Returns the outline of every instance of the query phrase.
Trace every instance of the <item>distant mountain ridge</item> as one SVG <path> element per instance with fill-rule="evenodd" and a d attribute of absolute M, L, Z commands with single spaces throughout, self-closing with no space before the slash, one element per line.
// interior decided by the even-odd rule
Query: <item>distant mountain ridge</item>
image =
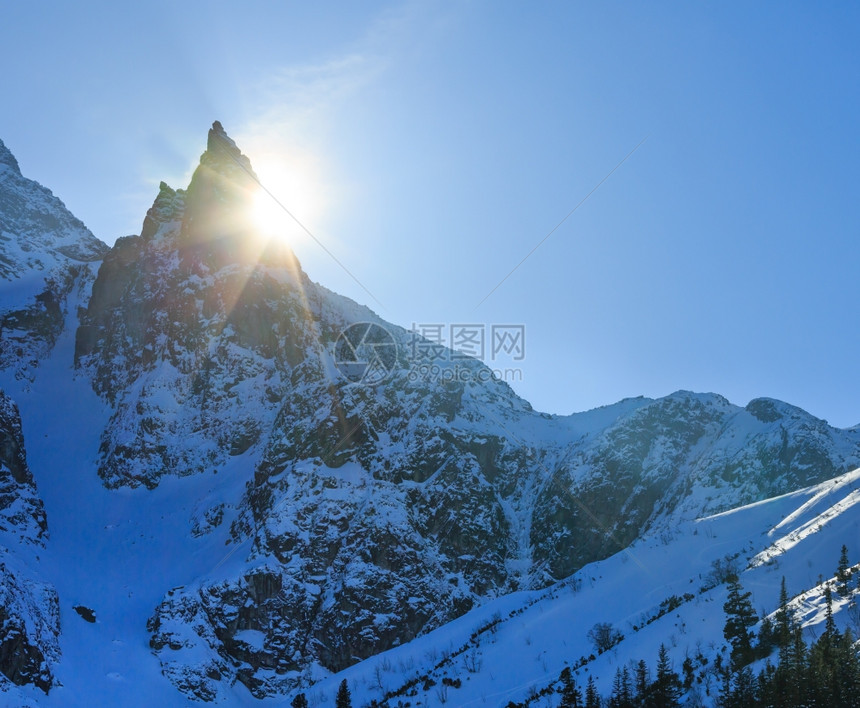
<path fill-rule="evenodd" d="M 201 548 L 217 539 L 227 558 L 179 587 L 165 586 L 142 631 L 161 671 L 189 700 L 228 700 L 239 684 L 257 698 L 280 696 L 426 633 L 510 592 L 545 588 L 659 530 L 830 480 L 860 466 L 860 428 L 839 430 L 791 405 L 760 398 L 741 408 L 716 395 L 681 391 L 657 400 L 640 398 L 565 417 L 539 413 L 475 359 L 455 362 L 471 375 L 452 380 L 417 376 L 412 333 L 385 322 L 371 311 L 310 281 L 286 244 L 265 239 L 249 224 L 256 178 L 247 159 L 217 121 L 209 132 L 206 149 L 186 191 L 162 184 L 138 236 L 122 237 L 108 250 L 46 190 L 22 178 L 14 158 L 0 142 L 0 219 L 10 288 L 0 290 L 0 362 L 7 393 L 26 397 L 53 355 L 60 375 L 89 384 L 106 411 L 97 446 L 78 459 L 72 474 L 98 476 L 113 496 L 155 494 L 184 478 L 207 480 L 193 506 L 181 540 Z M 367 321 L 385 329 L 399 351 L 387 378 L 376 385 L 356 384 L 339 370 L 335 347 L 344 330 Z M 15 283 L 39 282 L 23 300 Z M 450 351 L 436 364 L 454 366 Z M 64 333 L 69 348 L 53 351 Z"/>

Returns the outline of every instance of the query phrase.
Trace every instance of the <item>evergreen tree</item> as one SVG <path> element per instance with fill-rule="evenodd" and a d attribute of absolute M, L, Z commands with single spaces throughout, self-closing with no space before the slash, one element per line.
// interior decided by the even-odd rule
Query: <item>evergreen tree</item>
<path fill-rule="evenodd" d="M 727 700 L 723 705 L 727 708 L 747 708 L 757 705 L 758 691 L 758 683 L 750 667 L 747 666 L 742 668 L 734 674 L 731 685 L 731 690 Z"/>
<path fill-rule="evenodd" d="M 714 661 L 714 667 L 716 675 L 720 683 L 720 690 L 717 698 L 716 705 L 721 708 L 730 705 L 732 690 L 732 673 L 728 666 L 724 665 L 722 654 L 717 654 Z"/>
<path fill-rule="evenodd" d="M 658 653 L 655 679 L 650 688 L 648 705 L 654 708 L 674 708 L 680 705 L 679 700 L 681 693 L 681 684 L 679 675 L 674 671 L 665 645 L 661 644 Z"/>
<path fill-rule="evenodd" d="M 785 647 L 780 649 L 780 664 L 774 669 L 768 665 L 759 677 L 759 692 L 762 705 L 784 708 L 805 708 L 808 704 L 810 693 L 810 673 L 808 663 L 808 654 L 801 627 L 792 619 L 791 627 L 792 641 Z"/>
<path fill-rule="evenodd" d="M 634 693 L 635 705 L 640 706 L 645 706 L 648 699 L 649 688 L 651 682 L 647 665 L 644 660 L 640 660 L 635 668 L 634 675 Z"/>
<path fill-rule="evenodd" d="M 352 708 L 351 695 L 346 679 L 344 679 L 340 684 L 337 692 L 336 699 L 335 708 Z"/>
<path fill-rule="evenodd" d="M 565 667 L 560 674 L 560 679 L 562 684 L 561 695 L 561 702 L 559 708 L 582 708 L 582 696 L 580 691 L 572 674 L 570 667 Z"/>
<path fill-rule="evenodd" d="M 830 653 L 828 645 L 820 640 L 809 650 L 809 665 L 806 689 L 810 702 L 814 706 L 826 706 L 830 708 L 835 708 L 835 703 L 832 691 L 833 687 L 832 666 L 830 662 Z"/>
<path fill-rule="evenodd" d="M 758 705 L 764 706 L 768 708 L 787 705 L 785 701 L 777 692 L 777 669 L 768 661 L 765 667 L 759 675 L 755 689 L 758 697 Z"/>
<path fill-rule="evenodd" d="M 732 647 L 731 657 L 732 661 L 732 668 L 736 670 L 752 662 L 755 657 L 752 647 L 752 643 L 754 636 L 750 629 L 757 623 L 757 617 L 750 601 L 751 594 L 743 591 L 737 575 L 731 575 L 728 582 L 728 597 L 724 607 L 726 618 L 724 629 L 724 636 L 730 643 Z"/>
<path fill-rule="evenodd" d="M 625 701 L 625 706 L 629 706 L 631 708 L 635 708 L 636 704 L 632 677 L 629 668 L 625 665 L 622 670 L 622 695 Z"/>
<path fill-rule="evenodd" d="M 811 695 L 813 705 L 834 706 L 838 705 L 838 696 L 839 692 L 834 675 L 837 649 L 840 640 L 840 636 L 836 628 L 832 612 L 832 594 L 829 585 L 825 584 L 824 591 L 826 606 L 826 615 L 824 631 L 809 653 L 808 689 Z"/>
<path fill-rule="evenodd" d="M 832 592 L 829 585 L 825 585 L 824 593 L 826 606 L 825 625 L 824 633 L 820 639 L 826 643 L 828 649 L 832 652 L 835 648 L 839 640 L 839 636 L 836 627 L 833 615 L 832 598 Z"/>
<path fill-rule="evenodd" d="M 746 689 L 748 680 L 736 673 L 731 690 L 720 703 L 727 708 L 734 708 L 742 706 L 761 706 L 777 708 L 857 708 L 860 704 L 860 657 L 854 647 L 854 638 L 849 630 L 836 637 L 835 644 L 826 629 L 821 638 L 808 652 L 800 628 L 796 628 L 791 648 L 780 655 L 784 657 L 782 664 L 775 668 L 769 663 L 759 675 L 754 689 L 757 693 L 749 693 Z"/>
<path fill-rule="evenodd" d="M 622 691 L 621 684 L 622 681 L 621 676 L 621 667 L 617 667 L 613 680 L 612 689 L 607 704 L 607 708 L 622 708 L 622 700 L 621 695 Z"/>
<path fill-rule="evenodd" d="M 776 613 L 775 632 L 775 638 L 777 646 L 782 650 L 788 648 L 792 641 L 792 630 L 793 614 L 788 606 L 788 597 L 786 588 L 785 577 L 783 576 L 781 581 L 779 601 L 778 609 Z"/>
<path fill-rule="evenodd" d="M 849 628 L 840 637 L 835 650 L 833 672 L 835 705 L 846 706 L 860 704 L 860 657 L 854 647 L 854 638 Z"/>
<path fill-rule="evenodd" d="M 841 548 L 841 552 L 835 576 L 837 580 L 837 591 L 841 597 L 847 597 L 849 593 L 849 583 L 852 574 L 849 570 L 849 563 L 847 553 L 847 546 L 843 544 Z"/>
<path fill-rule="evenodd" d="M 765 616 L 762 621 L 758 634 L 758 642 L 756 648 L 756 655 L 760 658 L 764 658 L 770 655 L 776 643 L 776 631 L 773 622 L 769 617 Z"/>
<path fill-rule="evenodd" d="M 586 688 L 585 697 L 585 708 L 601 708 L 602 702 L 599 694 L 594 683 L 593 677 L 589 675 Z"/>
<path fill-rule="evenodd" d="M 795 618 L 793 610 L 789 606 L 784 576 L 781 582 L 779 605 L 774 630 L 776 643 L 779 648 L 779 666 L 774 670 L 769 689 L 774 697 L 774 706 L 798 706 L 802 704 L 802 696 L 805 692 L 806 657 L 805 644 L 802 638 L 802 631 Z M 763 689 L 761 694 L 767 693 Z"/>
<path fill-rule="evenodd" d="M 299 693 L 292 699 L 291 704 L 291 708 L 308 708 L 309 704 L 307 699 L 304 693 Z"/>
<path fill-rule="evenodd" d="M 784 668 L 781 662 L 780 670 L 784 670 L 785 681 L 787 688 L 787 706 L 804 706 L 807 700 L 808 690 L 807 678 L 809 673 L 808 655 L 806 643 L 803 638 L 803 631 L 799 623 L 793 622 L 791 647 L 787 654 L 787 662 Z"/>
<path fill-rule="evenodd" d="M 612 692 L 608 704 L 609 708 L 634 708 L 633 692 L 628 668 L 626 666 L 617 668 L 613 683 Z"/>

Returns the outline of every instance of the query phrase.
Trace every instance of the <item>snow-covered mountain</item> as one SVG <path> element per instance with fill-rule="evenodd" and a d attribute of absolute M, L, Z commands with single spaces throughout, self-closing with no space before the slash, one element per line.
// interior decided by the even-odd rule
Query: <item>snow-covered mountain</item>
<path fill-rule="evenodd" d="M 15 158 L 0 140 L 0 280 L 3 284 L 0 313 L 0 364 L 6 369 L 14 369 L 18 376 L 24 378 L 32 376 L 32 370 L 53 346 L 63 325 L 62 311 L 70 291 L 85 281 L 89 273 L 88 264 L 100 259 L 108 249 L 50 191 L 34 181 L 23 177 Z"/>
<path fill-rule="evenodd" d="M 830 489 L 855 490 L 860 457 L 860 429 L 839 430 L 786 403 L 760 398 L 741 408 L 714 394 L 675 393 L 659 400 L 638 398 L 568 417 L 537 413 L 477 360 L 457 358 L 309 280 L 287 246 L 259 235 L 249 217 L 258 184 L 248 160 L 216 121 L 187 190 L 162 185 L 138 235 L 122 238 L 108 251 L 47 190 L 23 178 L 12 155 L 0 143 L 0 212 L 7 283 L 0 290 L 3 415 L 3 492 L 0 497 L 4 552 L 2 578 L 41 669 L 23 671 L 0 635 L 0 669 L 11 704 L 65 705 L 281 701 L 302 689 L 322 699 L 346 675 L 364 700 L 379 700 L 416 676 L 462 676 L 455 702 L 484 698 L 492 705 L 522 698 L 554 680 L 565 663 L 576 662 L 587 630 L 596 620 L 637 623 L 666 597 L 697 590 L 682 612 L 701 606 L 704 620 L 690 636 L 711 642 L 721 586 L 699 592 L 696 578 L 716 558 L 782 551 L 802 590 L 814 539 L 837 553 L 855 516 L 852 490 L 818 523 L 800 527 Z M 493 674 L 441 658 L 495 613 Z M 360 356 L 343 359 L 357 331 L 364 340 L 356 348 L 385 370 L 356 384 Z M 762 579 L 761 603 L 773 603 L 772 562 L 753 566 L 744 575 Z M 508 660 L 528 636 L 543 648 L 539 666 Z M 546 611 L 574 627 L 568 640 L 534 614 Z M 420 706 L 442 702 L 442 692 L 427 685 Z M 658 636 L 664 617 L 636 635 Z M 586 669 L 598 671 L 603 654 Z"/>
<path fill-rule="evenodd" d="M 825 625 L 827 587 L 832 591 L 837 627 L 860 635 L 860 589 L 856 584 L 860 519 L 860 469 L 817 485 L 732 510 L 653 530 L 614 556 L 587 565 L 569 577 L 540 591 L 519 592 L 491 601 L 448 624 L 401 647 L 384 652 L 314 685 L 305 692 L 311 706 L 332 705 L 339 682 L 347 680 L 356 706 L 376 701 L 390 705 L 434 706 L 525 705 L 540 707 L 559 706 L 560 673 L 568 666 L 582 689 L 590 675 L 602 696 L 609 696 L 617 670 L 627 667 L 632 675 L 638 662 L 645 659 L 652 674 L 660 645 L 666 645 L 675 671 L 681 674 L 686 659 L 691 663 L 691 689 L 684 691 L 685 705 L 712 705 L 721 689 L 719 662 L 728 663 L 729 646 L 723 635 L 726 572 L 735 570 L 760 616 L 775 620 L 781 578 L 785 577 L 792 609 L 809 641 L 821 635 Z M 852 595 L 840 597 L 834 577 L 842 544 L 853 545 L 854 576 Z M 620 640 L 604 653 L 598 653 L 588 633 L 597 622 L 609 624 L 620 633 Z"/>
<path fill-rule="evenodd" d="M 76 290 L 85 289 L 96 275 L 92 263 L 108 250 L 48 189 L 22 175 L 15 157 L 0 140 L 0 344 L 0 363 L 5 377 L 15 381 L 2 385 L 21 394 L 29 390 L 40 361 L 49 355 L 64 328 L 70 302 Z M 60 612 L 57 591 L 38 571 L 39 558 L 49 538 L 43 501 L 39 496 L 28 464 L 18 405 L 6 393 L 0 392 L 0 596 L 2 603 L 0 610 L 0 693 L 14 684 L 33 685 L 46 692 L 55 684 L 54 665 L 59 659 Z"/>

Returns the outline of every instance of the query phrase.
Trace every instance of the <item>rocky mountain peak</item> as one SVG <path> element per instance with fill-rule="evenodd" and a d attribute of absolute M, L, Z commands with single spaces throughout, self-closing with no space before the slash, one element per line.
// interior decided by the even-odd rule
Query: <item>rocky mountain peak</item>
<path fill-rule="evenodd" d="M 5 165 L 11 168 L 16 173 L 20 175 L 20 169 L 16 159 L 10 150 L 5 145 L 1 139 L 0 142 L 0 165 Z"/>
<path fill-rule="evenodd" d="M 183 244 L 192 246 L 199 245 L 208 256 L 214 256 L 218 266 L 242 260 L 241 253 L 250 242 L 258 240 L 253 226 L 252 211 L 259 188 L 257 177 L 252 168 L 249 160 L 226 133 L 217 120 L 208 133 L 207 150 L 203 153 L 187 190 L 185 215 L 183 220 L 182 237 Z"/>
<path fill-rule="evenodd" d="M 154 237 L 162 225 L 168 224 L 172 221 L 181 219 L 184 212 L 184 204 L 185 192 L 181 190 L 175 190 L 162 181 L 159 187 L 159 192 L 146 215 L 141 232 L 142 239 L 148 240 Z"/>
<path fill-rule="evenodd" d="M 63 329 L 67 298 L 93 276 L 95 270 L 91 263 L 100 260 L 109 247 L 94 236 L 49 189 L 21 174 L 16 159 L 5 145 L 0 141 L 0 273 L 0 280 L 11 284 L 0 295 L 0 369 L 9 368 L 15 371 L 18 378 L 30 380 L 39 361 L 49 353 Z"/>
<path fill-rule="evenodd" d="M 192 178 L 188 191 L 191 198 L 207 197 L 206 190 L 213 190 L 223 197 L 228 197 L 232 202 L 237 199 L 244 200 L 253 195 L 258 188 L 257 179 L 248 157 L 243 154 L 233 139 L 228 136 L 219 121 L 215 121 L 208 134 L 206 151 L 201 155 L 200 163 Z"/>
<path fill-rule="evenodd" d="M 207 142 L 207 150 L 201 158 L 201 163 L 214 168 L 222 164 L 228 164 L 235 163 L 253 175 L 250 161 L 241 151 L 233 139 L 228 135 L 219 121 L 214 121 L 212 127 L 209 131 Z"/>

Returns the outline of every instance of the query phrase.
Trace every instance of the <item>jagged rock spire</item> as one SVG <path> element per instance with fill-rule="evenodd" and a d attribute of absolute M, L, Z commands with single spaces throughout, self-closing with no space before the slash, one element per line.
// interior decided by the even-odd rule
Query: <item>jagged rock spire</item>
<path fill-rule="evenodd" d="M 261 187 L 248 158 L 228 135 L 219 121 L 215 121 L 208 133 L 207 146 L 186 190 L 174 189 L 162 181 L 152 207 L 148 210 L 141 232 L 143 240 L 174 239 L 186 264 L 194 263 L 198 266 L 216 270 L 227 265 L 267 262 L 298 268 L 295 257 L 285 244 L 274 241 L 260 232 L 253 214 Z"/>
<path fill-rule="evenodd" d="M 201 157 L 200 166 L 204 166 L 216 172 L 231 176 L 243 174 L 239 181 L 244 181 L 248 179 L 255 180 L 256 176 L 251 166 L 250 160 L 243 154 L 233 139 L 229 137 L 219 121 L 215 121 L 208 133 L 207 149 Z"/>
<path fill-rule="evenodd" d="M 214 167 L 224 163 L 231 167 L 235 165 L 249 172 L 254 174 L 250 161 L 240 150 L 234 141 L 228 136 L 221 123 L 216 120 L 209 131 L 207 142 L 207 150 L 201 158 L 201 164 L 206 164 Z"/>
<path fill-rule="evenodd" d="M 212 243 L 216 241 L 240 241 L 248 237 L 251 224 L 250 213 L 259 187 L 256 176 L 248 159 L 224 130 L 220 122 L 215 121 L 208 134 L 207 149 L 203 154 L 187 190 L 185 218 L 183 224 L 183 237 L 187 243 Z"/>

